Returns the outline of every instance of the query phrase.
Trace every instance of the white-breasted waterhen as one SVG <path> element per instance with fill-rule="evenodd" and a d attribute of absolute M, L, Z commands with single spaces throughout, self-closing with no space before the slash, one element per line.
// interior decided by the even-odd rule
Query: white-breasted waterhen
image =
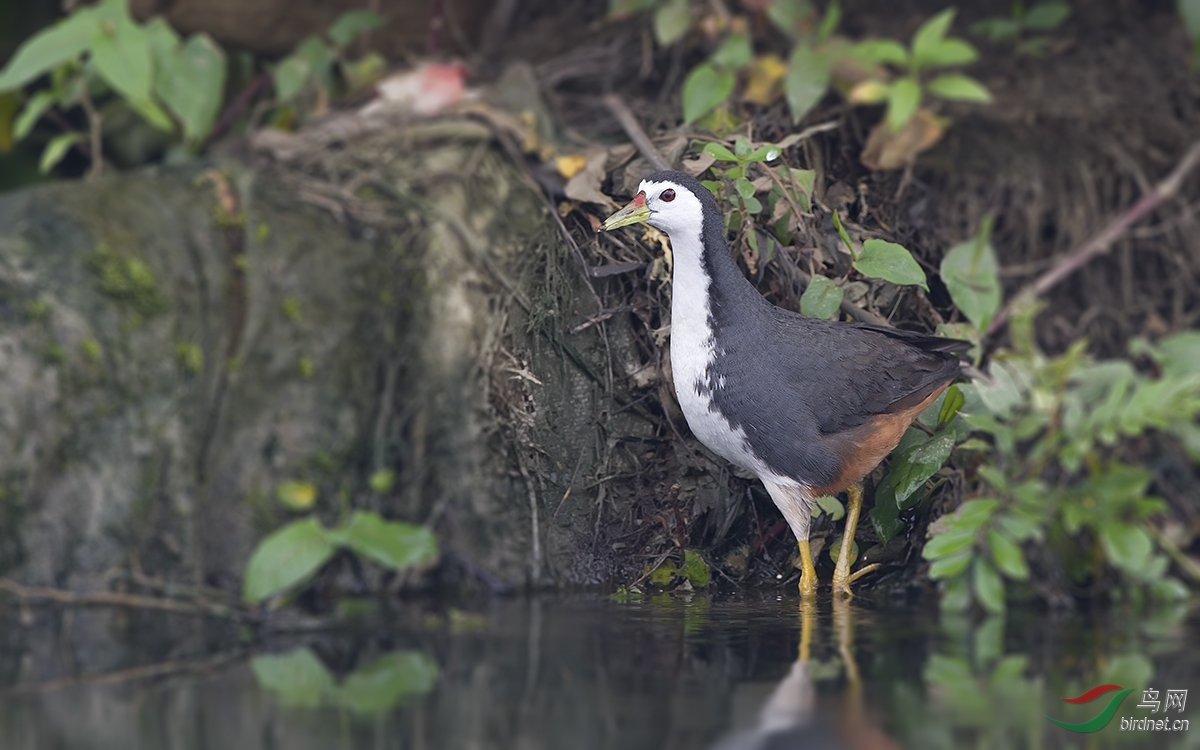
<path fill-rule="evenodd" d="M 833 579 L 834 593 L 850 594 L 849 558 L 862 501 L 858 483 L 893 450 L 910 423 L 960 375 L 960 362 L 954 353 L 970 346 L 966 342 L 868 324 L 836 322 L 808 318 L 770 304 L 742 274 L 728 249 L 723 219 L 712 194 L 694 178 L 678 171 L 659 171 L 642 181 L 635 199 L 604 222 L 602 231 L 644 222 L 668 234 L 674 252 L 670 352 L 675 392 L 694 436 L 714 452 L 759 477 L 796 536 L 801 559 L 800 592 L 814 593 L 818 583 L 808 539 L 813 499 L 847 489 L 849 499 L 843 540 Z"/>

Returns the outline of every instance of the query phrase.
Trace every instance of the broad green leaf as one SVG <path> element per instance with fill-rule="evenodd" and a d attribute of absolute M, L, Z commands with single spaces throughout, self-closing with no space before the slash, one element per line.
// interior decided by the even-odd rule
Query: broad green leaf
<path fill-rule="evenodd" d="M 255 549 L 247 565 L 243 588 L 243 598 L 250 603 L 257 603 L 293 587 L 306 580 L 331 558 L 335 550 L 325 531 L 316 519 L 310 517 L 287 525 L 264 538 Z"/>
<path fill-rule="evenodd" d="M 205 34 L 192 35 L 175 55 L 170 56 L 160 68 L 155 84 L 156 93 L 178 118 L 182 124 L 185 141 L 194 149 L 199 147 L 207 136 L 220 109 L 224 96 L 226 72 L 226 61 L 223 50 Z"/>
<path fill-rule="evenodd" d="M 42 152 L 39 163 L 39 171 L 44 174 L 53 169 L 66 155 L 72 146 L 85 140 L 83 133 L 69 132 L 57 136 L 50 140 Z"/>
<path fill-rule="evenodd" d="M 894 502 L 889 501 L 881 502 L 877 492 L 875 504 L 869 515 L 875 531 L 882 543 L 886 544 L 897 534 L 904 529 L 904 524 L 898 518 L 899 510 Z"/>
<path fill-rule="evenodd" d="M 795 46 L 789 60 L 788 68 L 785 78 L 785 94 L 793 120 L 798 122 L 822 99 L 828 89 L 830 81 L 830 61 L 828 56 L 817 53 L 808 44 L 800 43 Z"/>
<path fill-rule="evenodd" d="M 952 431 L 935 434 L 926 441 L 914 445 L 909 449 L 895 455 L 888 473 L 882 481 L 880 487 L 886 486 L 898 508 L 903 509 L 912 504 L 906 502 L 920 487 L 942 467 L 954 448 L 954 435 Z"/>
<path fill-rule="evenodd" d="M 65 19 L 36 34 L 18 48 L 0 74 L 0 91 L 15 89 L 69 61 L 76 59 L 88 49 L 98 26 L 95 14 L 87 9 L 72 14 Z"/>
<path fill-rule="evenodd" d="M 794 39 L 807 36 L 813 24 L 816 20 L 816 8 L 809 2 L 790 0 L 775 0 L 768 5 L 766 10 L 768 18 L 781 32 Z"/>
<path fill-rule="evenodd" d="M 687 31 L 691 22 L 689 0 L 669 0 L 657 9 L 654 16 L 654 31 L 657 42 L 661 46 L 668 46 L 682 37 Z"/>
<path fill-rule="evenodd" d="M 1000 528 L 1013 540 L 1018 543 L 1032 539 L 1040 539 L 1042 535 L 1040 527 L 1032 520 L 1019 515 L 1004 515 L 997 522 Z"/>
<path fill-rule="evenodd" d="M 153 61 L 149 37 L 144 29 L 126 16 L 110 22 L 104 22 L 93 36 L 91 46 L 91 59 L 99 75 L 118 93 L 130 103 L 136 105 L 150 102 L 153 88 Z"/>
<path fill-rule="evenodd" d="M 927 279 L 924 272 L 908 250 L 899 244 L 877 239 L 869 239 L 864 242 L 862 251 L 853 263 L 854 268 L 865 276 L 882 279 L 897 285 L 916 285 L 928 291 Z"/>
<path fill-rule="evenodd" d="M 780 154 L 780 149 L 776 146 L 772 144 L 765 144 L 752 151 L 746 158 L 746 162 L 771 162 L 778 158 Z"/>
<path fill-rule="evenodd" d="M 41 116 L 55 103 L 55 96 L 50 90 L 42 90 L 33 95 L 27 102 L 13 123 L 12 135 L 15 140 L 20 140 L 27 136 Z"/>
<path fill-rule="evenodd" d="M 830 560 L 836 563 L 840 556 L 842 544 L 842 537 L 839 536 L 831 543 L 828 552 Z M 849 564 L 852 565 L 857 559 L 859 552 L 857 542 L 852 542 L 849 558 Z"/>
<path fill-rule="evenodd" d="M 844 517 L 845 513 L 845 508 L 839 499 L 833 496 L 818 496 L 814 501 L 814 509 L 819 509 L 830 516 L 831 520 L 837 521 Z"/>
<path fill-rule="evenodd" d="M 285 506 L 294 510 L 308 510 L 314 506 L 318 493 L 316 486 L 310 482 L 293 480 L 289 480 L 281 483 L 276 489 L 276 497 Z"/>
<path fill-rule="evenodd" d="M 342 14 L 328 30 L 327 35 L 332 42 L 338 47 L 345 47 L 361 34 L 380 28 L 383 24 L 383 19 L 376 13 L 365 10 L 353 10 Z"/>
<path fill-rule="evenodd" d="M 935 580 L 954 577 L 964 572 L 974 558 L 974 554 L 972 550 L 967 549 L 954 554 L 937 559 L 929 567 L 929 577 Z"/>
<path fill-rule="evenodd" d="M 333 86 L 332 74 L 333 65 L 336 60 L 335 51 L 322 39 L 316 36 L 310 36 L 301 42 L 295 50 L 294 55 L 306 63 L 310 72 L 311 79 L 327 89 Z"/>
<path fill-rule="evenodd" d="M 955 8 L 948 8 L 921 25 L 915 33 L 911 44 L 913 65 L 918 67 L 924 65 L 929 56 L 942 42 L 954 18 Z"/>
<path fill-rule="evenodd" d="M 739 70 L 747 65 L 753 57 L 753 50 L 747 35 L 740 33 L 730 33 L 713 54 L 710 61 L 719 68 L 732 71 Z"/>
<path fill-rule="evenodd" d="M 980 604 L 991 613 L 1002 613 L 1005 607 L 1004 590 L 1004 582 L 994 568 L 985 560 L 981 558 L 976 558 L 972 571 L 972 590 Z"/>
<path fill-rule="evenodd" d="M 921 62 L 924 67 L 942 67 L 968 64 L 975 61 L 978 57 L 978 52 L 972 45 L 960 39 L 944 39 L 936 46 L 928 51 L 926 59 Z"/>
<path fill-rule="evenodd" d="M 1025 28 L 1035 31 L 1048 31 L 1060 25 L 1071 13 L 1068 3 L 1055 1 L 1039 2 L 1030 8 L 1021 19 L 1021 23 Z M 1181 8 L 1187 4 L 1187 0 L 1180 3 Z"/>
<path fill-rule="evenodd" d="M 313 708 L 318 707 L 326 696 L 332 693 L 335 686 L 334 677 L 314 653 L 306 647 L 300 647 L 284 654 L 255 656 L 251 661 L 251 668 L 260 686 L 277 695 L 282 704 L 296 707 Z"/>
<path fill-rule="evenodd" d="M 978 529 L 992 517 L 1000 505 L 999 501 L 993 498 L 976 498 L 965 502 L 955 511 L 952 517 L 955 528 L 969 529 L 973 531 Z"/>
<path fill-rule="evenodd" d="M 760 201 L 752 196 L 750 197 L 743 197 L 742 201 L 748 212 L 752 214 L 757 214 L 761 213 L 763 207 Z"/>
<path fill-rule="evenodd" d="M 989 529 L 986 533 L 986 538 L 993 563 L 997 569 L 1007 577 L 1016 580 L 1026 580 L 1029 576 L 1029 571 L 1022 549 L 998 529 Z"/>
<path fill-rule="evenodd" d="M 286 58 L 272 69 L 272 73 L 277 101 L 284 104 L 296 97 L 304 88 L 311 76 L 311 69 L 306 61 L 295 55 Z"/>
<path fill-rule="evenodd" d="M 690 71 L 685 80 L 682 92 L 683 111 L 685 123 L 690 123 L 703 116 L 727 100 L 733 89 L 736 75 L 732 72 L 719 70 L 710 63 L 702 63 Z"/>
<path fill-rule="evenodd" d="M 399 651 L 386 654 L 365 665 L 354 670 L 335 691 L 337 704 L 358 714 L 380 714 L 398 706 L 404 699 L 423 695 L 431 691 L 436 684 L 439 670 L 436 662 L 425 654 L 414 651 Z"/>
<path fill-rule="evenodd" d="M 1143 577 L 1153 549 L 1153 542 L 1145 530 L 1140 527 L 1117 521 L 1112 521 L 1100 527 L 1100 539 L 1108 559 L 1116 567 L 1136 577 Z"/>
<path fill-rule="evenodd" d="M 755 189 L 752 183 L 746 178 L 742 177 L 737 179 L 735 182 L 735 188 L 738 194 L 743 198 L 751 198 L 755 193 Z"/>
<path fill-rule="evenodd" d="M 710 142 L 704 148 L 705 153 L 720 161 L 736 162 L 738 157 L 723 144 L 715 142 Z"/>
<path fill-rule="evenodd" d="M 985 222 L 979 234 L 973 239 L 955 246 L 948 251 L 940 266 L 940 273 L 954 303 L 971 322 L 977 331 L 984 332 L 1000 306 L 1002 292 L 999 277 L 999 268 L 995 253 L 990 241 L 989 222 Z"/>
<path fill-rule="evenodd" d="M 734 152 L 739 160 L 745 160 L 749 155 L 751 151 L 749 140 L 744 136 L 738 135 L 735 139 L 735 143 Z"/>
<path fill-rule="evenodd" d="M 838 311 L 843 298 L 843 290 L 826 277 L 818 274 L 813 276 L 800 299 L 800 308 L 801 314 L 807 317 L 827 320 L 832 318 Z"/>
<path fill-rule="evenodd" d="M 888 89 L 888 97 L 887 120 L 892 131 L 897 132 L 905 125 L 915 112 L 920 102 L 921 90 L 917 81 L 911 77 L 904 77 L 893 82 Z"/>
<path fill-rule="evenodd" d="M 932 537 L 925 545 L 922 551 L 922 558 L 929 560 L 934 560 L 952 555 L 973 546 L 977 537 L 977 530 L 971 529 L 954 528 L 939 533 Z"/>
<path fill-rule="evenodd" d="M 1160 355 L 1164 377 L 1181 377 L 1200 373 L 1200 331 L 1186 331 L 1168 336 L 1158 342 L 1158 351 Z"/>
<path fill-rule="evenodd" d="M 400 570 L 430 561 L 437 556 L 437 543 L 432 531 L 424 527 L 401 522 L 386 521 L 377 514 L 369 511 L 355 511 L 346 526 L 330 532 L 333 540 L 348 547 L 356 553 L 393 570 Z"/>
<path fill-rule="evenodd" d="M 974 79 L 960 74 L 944 74 L 936 77 L 928 83 L 928 90 L 934 95 L 946 100 L 986 103 L 991 103 L 992 97 L 984 86 Z"/>
<path fill-rule="evenodd" d="M 878 64 L 885 63 L 903 67 L 908 64 L 908 53 L 902 44 L 890 39 L 879 39 L 860 42 L 852 47 L 852 56 L 870 64 Z"/>

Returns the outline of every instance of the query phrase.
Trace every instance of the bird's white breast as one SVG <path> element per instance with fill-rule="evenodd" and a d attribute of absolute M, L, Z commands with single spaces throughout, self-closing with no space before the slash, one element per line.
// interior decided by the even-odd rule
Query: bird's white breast
<path fill-rule="evenodd" d="M 710 367 L 719 355 L 710 321 L 709 287 L 711 281 L 702 264 L 702 249 L 698 233 L 695 239 L 671 236 L 674 264 L 673 274 L 671 340 L 670 347 L 673 383 L 682 411 L 694 435 L 711 450 L 733 463 L 762 477 L 774 475 L 751 451 L 744 430 L 731 424 L 713 403 L 712 392 L 728 387 L 724 377 L 710 377 Z"/>

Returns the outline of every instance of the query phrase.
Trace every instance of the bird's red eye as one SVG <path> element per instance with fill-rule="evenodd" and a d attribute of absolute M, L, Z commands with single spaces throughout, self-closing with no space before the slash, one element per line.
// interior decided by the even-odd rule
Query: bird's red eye
<path fill-rule="evenodd" d="M 661 193 L 659 197 L 662 201 L 666 202 L 670 202 L 674 200 L 675 196 L 675 191 L 672 189 L 666 189 Z"/>

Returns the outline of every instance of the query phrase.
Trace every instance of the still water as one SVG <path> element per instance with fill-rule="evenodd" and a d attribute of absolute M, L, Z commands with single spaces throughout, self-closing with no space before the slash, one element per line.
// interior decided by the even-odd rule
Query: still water
<path fill-rule="evenodd" d="M 725 596 L 666 595 L 621 601 L 596 595 L 497 600 L 458 610 L 413 604 L 398 613 L 369 615 L 356 626 L 328 630 L 299 622 L 290 632 L 253 633 L 232 623 L 121 611 L 0 608 L 0 748 L 158 750 L 358 748 L 571 750 L 831 748 L 1200 748 L 1200 619 L 1183 608 L 1138 613 L 1066 614 L 1015 611 L 1003 618 L 951 617 L 931 607 L 858 598 L 850 606 L 824 599 L 803 608 L 793 593 L 757 592 Z M 1095 732 L 1074 732 L 1051 723 L 1094 724 L 1113 701 L 1112 718 Z M 1117 685 L 1088 702 L 1063 702 L 1104 684 Z M 1176 731 L 1130 731 L 1141 720 L 1159 721 Z"/>

